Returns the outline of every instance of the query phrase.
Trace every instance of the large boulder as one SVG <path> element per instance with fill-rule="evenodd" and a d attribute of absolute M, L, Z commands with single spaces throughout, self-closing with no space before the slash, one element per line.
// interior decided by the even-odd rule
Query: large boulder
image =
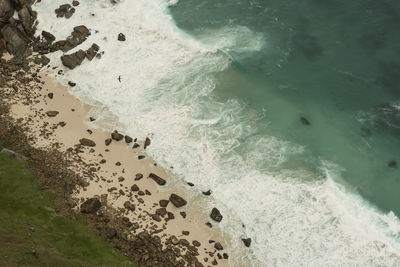
<path fill-rule="evenodd" d="M 33 10 L 29 7 L 25 6 L 23 8 L 18 11 L 18 16 L 21 22 L 26 34 L 31 37 L 33 37 L 35 31 L 34 28 L 34 22 L 36 18 L 36 12 L 32 11 Z"/>
<path fill-rule="evenodd" d="M 96 198 L 90 198 L 81 204 L 80 208 L 82 213 L 95 213 L 99 210 L 101 206 L 101 202 Z"/>
<path fill-rule="evenodd" d="M 12 5 L 10 0 L 1 0 L 0 3 L 0 26 L 1 28 L 1 24 L 8 22 L 8 20 L 12 17 L 14 13 L 14 9 Z"/>
<path fill-rule="evenodd" d="M 21 57 L 26 56 L 28 53 L 28 44 L 29 40 L 27 40 L 22 32 L 17 28 L 13 26 L 9 25 L 5 25 L 2 29 L 1 32 L 6 43 L 6 47 L 8 52 L 11 54 Z"/>
<path fill-rule="evenodd" d="M 61 58 L 62 64 L 70 69 L 73 69 L 82 63 L 82 62 L 85 58 L 86 54 L 83 50 L 81 50 L 69 55 L 65 55 L 61 56 Z"/>
<path fill-rule="evenodd" d="M 81 25 L 79 26 L 74 27 L 73 31 L 70 36 L 68 36 L 66 40 L 61 40 L 54 43 L 52 47 L 52 51 L 62 50 L 63 52 L 67 52 L 72 49 L 84 42 L 90 34 L 89 28 L 88 30 L 86 26 L 82 25 Z"/>
<path fill-rule="evenodd" d="M 69 18 L 74 14 L 75 10 L 70 4 L 63 4 L 58 7 L 60 8 L 55 9 L 56 16 L 59 18 L 62 17 Z"/>

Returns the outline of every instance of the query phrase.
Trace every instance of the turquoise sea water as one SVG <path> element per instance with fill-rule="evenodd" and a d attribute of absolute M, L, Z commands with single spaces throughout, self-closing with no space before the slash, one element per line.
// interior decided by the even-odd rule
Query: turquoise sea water
<path fill-rule="evenodd" d="M 65 75 L 57 78 L 63 83 L 72 80 L 78 84 L 69 91 L 95 108 L 92 112 L 99 126 L 112 130 L 116 128 L 140 139 L 151 136 L 152 144 L 147 151 L 160 165 L 173 171 L 170 187 L 186 187 L 188 203 L 194 203 L 201 197 L 208 203 L 200 207 L 207 213 L 217 206 L 225 219 L 212 227 L 227 240 L 231 266 L 400 266 L 400 168 L 389 168 L 388 163 L 394 160 L 400 165 L 400 35 L 397 30 L 400 20 L 400 4 L 394 1 L 344 0 L 267 1 L 255 0 L 121 0 L 114 4 L 107 0 L 82 1 L 71 19 L 60 19 L 51 14 L 64 0 L 37 2 L 38 29 L 53 32 L 58 40 L 65 39 L 76 25 L 85 24 L 91 31 L 91 37 L 76 49 L 87 49 L 94 42 L 101 47 L 102 57 L 83 64 L 74 70 L 65 69 L 60 62 L 61 51 L 50 55 L 52 64 L 64 69 Z M 251 248 L 245 248 L 241 238 L 252 238 Z M 117 38 L 119 32 L 125 33 L 126 42 L 119 42 Z M 211 190 L 213 195 L 206 197 L 201 192 Z M 188 189 L 186 182 L 196 185 Z"/>
<path fill-rule="evenodd" d="M 400 31 L 400 2 L 361 0 L 353 1 L 335 0 L 323 1 L 311 0 L 295 1 L 237 0 L 233 1 L 217 0 L 182 0 L 170 9 L 177 25 L 188 33 L 207 42 L 206 34 L 226 29 L 219 34 L 221 39 L 230 34 L 229 27 L 245 26 L 265 37 L 264 47 L 259 51 L 224 50 L 233 58 L 233 64 L 217 76 L 216 94 L 223 99 L 238 98 L 251 110 L 264 111 L 265 115 L 259 123 L 269 125 L 260 131 L 304 146 L 310 154 L 300 155 L 300 159 L 312 168 L 319 165 L 321 160 L 328 160 L 337 164 L 343 169 L 342 178 L 356 189 L 364 197 L 383 210 L 400 214 L 400 170 L 388 167 L 388 161 L 397 160 L 400 164 Z M 303 116 L 311 122 L 310 126 L 303 125 L 299 120 Z M 244 39 L 240 42 L 253 41 Z"/>

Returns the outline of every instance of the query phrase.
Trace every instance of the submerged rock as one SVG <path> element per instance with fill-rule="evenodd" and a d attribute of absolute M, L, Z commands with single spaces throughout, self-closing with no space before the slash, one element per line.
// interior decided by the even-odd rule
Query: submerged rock
<path fill-rule="evenodd" d="M 105 145 L 108 146 L 111 144 L 112 140 L 113 139 L 109 138 L 105 140 Z"/>
<path fill-rule="evenodd" d="M 181 197 L 175 194 L 171 194 L 169 198 L 169 199 L 173 204 L 175 207 L 179 208 L 185 206 L 187 203 L 187 201 Z"/>
<path fill-rule="evenodd" d="M 397 167 L 397 162 L 394 160 L 393 160 L 388 163 L 388 167 L 393 168 L 397 168 L 398 166 Z"/>
<path fill-rule="evenodd" d="M 307 126 L 311 125 L 310 121 L 304 117 L 302 117 L 301 116 L 300 121 L 303 125 L 307 125 Z"/>
<path fill-rule="evenodd" d="M 85 202 L 81 204 L 80 208 L 82 213 L 95 213 L 99 210 L 101 206 L 101 202 L 96 198 L 91 198 L 85 201 Z"/>
<path fill-rule="evenodd" d="M 211 212 L 210 216 L 213 220 L 217 222 L 222 222 L 220 221 L 224 218 L 223 217 L 220 212 L 217 208 L 213 208 Z"/>

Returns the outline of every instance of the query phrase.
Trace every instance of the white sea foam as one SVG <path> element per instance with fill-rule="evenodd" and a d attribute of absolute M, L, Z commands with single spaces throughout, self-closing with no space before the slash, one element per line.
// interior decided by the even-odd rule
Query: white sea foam
<path fill-rule="evenodd" d="M 398 241 L 400 230 L 400 223 L 392 213 L 381 214 L 355 194 L 336 182 L 340 177 L 340 168 L 325 162 L 319 170 L 307 168 L 302 159 L 306 148 L 265 135 L 257 135 L 257 124 L 260 114 L 250 114 L 237 100 L 219 101 L 213 94 L 215 83 L 212 74 L 224 70 L 230 63 L 230 58 L 226 51 L 233 50 L 238 54 L 245 54 L 265 46 L 265 39 L 245 27 L 227 28 L 211 31 L 198 42 L 180 31 L 166 11 L 168 6 L 178 1 L 147 0 L 121 1 L 113 6 L 109 0 L 93 1 L 82 1 L 75 14 L 68 20 L 55 17 L 54 9 L 63 4 L 64 0 L 52 0 L 39 2 L 35 8 L 38 12 L 39 28 L 54 33 L 58 39 L 63 39 L 70 34 L 74 26 L 83 24 L 90 28 L 92 34 L 87 41 L 75 49 L 86 49 L 95 41 L 105 53 L 101 59 L 94 59 L 71 71 L 66 69 L 62 82 L 72 80 L 79 84 L 71 90 L 77 96 L 114 116 L 104 116 L 98 122 L 111 128 L 117 125 L 133 136 L 144 137 L 151 134 L 153 141 L 148 152 L 163 166 L 174 166 L 174 171 L 180 179 L 193 182 L 199 190 L 212 189 L 215 203 L 222 211 L 224 219 L 220 225 L 236 252 L 232 260 L 242 266 L 400 266 L 400 250 Z M 239 238 L 250 236 L 253 241 L 251 249 L 245 248 Z M 60 66 L 59 51 L 51 56 L 54 63 Z M 124 33 L 127 40 L 123 42 L 116 41 L 119 32 Z M 241 39 L 242 35 L 253 38 Z M 117 81 L 120 75 L 123 82 Z M 200 197 L 194 193 L 193 198 Z"/>

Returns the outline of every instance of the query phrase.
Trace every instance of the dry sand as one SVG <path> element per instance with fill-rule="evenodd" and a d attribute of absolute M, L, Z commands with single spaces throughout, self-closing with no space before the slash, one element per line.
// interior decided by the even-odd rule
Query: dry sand
<path fill-rule="evenodd" d="M 85 164 L 77 162 L 74 168 L 87 180 L 87 186 L 77 189 L 73 196 L 81 203 L 88 198 L 97 197 L 102 200 L 102 204 L 106 203 L 128 218 L 134 225 L 132 234 L 145 230 L 157 235 L 164 241 L 173 236 L 185 239 L 193 244 L 194 239 L 200 243 L 198 260 L 206 266 L 211 266 L 213 261 L 217 260 L 219 266 L 228 266 L 229 262 L 225 259 L 219 259 L 217 253 L 220 257 L 225 253 L 229 254 L 220 234 L 215 230 L 206 226 L 204 222 L 211 221 L 209 213 L 198 209 L 196 203 L 189 203 L 181 208 L 177 208 L 170 202 L 165 210 L 173 214 L 174 219 L 168 220 L 168 214 L 163 216 L 155 216 L 156 210 L 160 208 L 159 201 L 163 199 L 168 199 L 172 192 L 185 197 L 185 190 L 158 185 L 148 177 L 151 172 L 166 180 L 167 184 L 174 179 L 173 175 L 157 165 L 145 152 L 143 148 L 143 140 L 138 140 L 140 147 L 134 149 L 123 140 L 118 142 L 113 140 L 109 146 L 105 145 L 105 140 L 110 137 L 110 133 L 94 127 L 93 123 L 89 117 L 91 106 L 87 105 L 68 93 L 67 88 L 61 85 L 53 78 L 43 72 L 38 75 L 43 84 L 41 91 L 31 93 L 35 95 L 33 104 L 19 102 L 13 104 L 11 110 L 15 118 L 28 122 L 36 147 L 41 148 L 55 146 L 62 151 L 76 149 L 80 139 L 86 138 L 95 142 L 95 147 L 84 147 L 80 157 Z M 209 240 L 214 240 L 222 244 L 225 250 L 217 251 L 214 246 Z M 127 200 L 135 206 L 135 211 L 128 210 L 123 206 Z M 54 117 L 50 117 L 45 114 L 49 111 L 55 111 L 60 112 Z M 139 187 L 141 191 L 132 191 L 131 187 L 135 184 Z M 136 182 L 135 178 L 139 172 L 144 177 Z M 87 168 L 91 169 L 96 175 L 87 175 Z M 179 215 L 182 211 L 186 212 L 186 219 Z M 157 212 L 162 215 L 166 212 L 162 209 Z M 144 155 L 144 159 L 139 160 L 138 155 Z M 184 235 L 181 231 L 188 231 L 189 235 Z M 48 94 L 53 94 L 50 98 Z"/>

